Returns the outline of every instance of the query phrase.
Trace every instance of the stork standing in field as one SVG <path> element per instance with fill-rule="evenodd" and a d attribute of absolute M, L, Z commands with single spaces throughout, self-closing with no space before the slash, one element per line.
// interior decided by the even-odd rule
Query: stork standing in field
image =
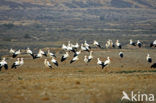
<path fill-rule="evenodd" d="M 15 52 L 16 51 L 11 48 L 9 52 L 12 54 L 15 53 Z"/>
<path fill-rule="evenodd" d="M 107 60 L 103 62 L 98 58 L 97 59 L 97 64 L 102 66 L 102 69 L 104 69 L 104 67 L 108 66 L 111 62 L 109 57 L 107 57 Z"/>
<path fill-rule="evenodd" d="M 16 70 L 17 66 L 20 66 L 20 59 L 18 58 L 16 59 L 18 60 L 13 63 L 11 68 L 15 68 Z"/>
<path fill-rule="evenodd" d="M 67 52 L 64 54 L 63 55 L 61 58 L 61 62 L 65 61 L 69 56 L 69 53 Z"/>
<path fill-rule="evenodd" d="M 20 53 L 21 55 L 20 49 L 17 51 L 16 51 L 11 48 L 10 50 L 10 54 L 11 53 L 13 58 L 17 57 Z"/>
<path fill-rule="evenodd" d="M 80 51 L 77 51 L 74 53 L 74 57 L 78 56 L 81 52 L 81 50 L 78 50 Z"/>
<path fill-rule="evenodd" d="M 104 66 L 108 66 L 111 62 L 110 57 L 107 57 L 107 59 L 104 63 Z"/>
<path fill-rule="evenodd" d="M 92 56 L 93 51 L 90 51 L 90 55 L 88 57 L 88 64 L 93 58 L 93 54 Z"/>
<path fill-rule="evenodd" d="M 49 48 L 48 51 L 47 55 L 51 57 L 55 57 L 56 59 L 56 55 L 54 53 L 50 52 Z"/>
<path fill-rule="evenodd" d="M 58 64 L 57 60 L 54 59 L 54 57 L 52 57 L 51 62 L 54 63 L 58 68 Z"/>
<path fill-rule="evenodd" d="M 72 48 L 77 50 L 79 48 L 79 44 L 77 42 L 75 45 L 71 45 Z"/>
<path fill-rule="evenodd" d="M 87 42 L 85 39 L 84 46 L 90 50 L 91 48 L 91 47 Z"/>
<path fill-rule="evenodd" d="M 71 43 L 69 42 L 71 41 L 68 41 L 68 45 L 66 47 L 63 43 L 62 48 L 63 50 L 67 50 L 69 53 L 71 51 L 75 53 L 75 49 L 73 48 Z"/>
<path fill-rule="evenodd" d="M 19 64 L 20 62 L 20 66 L 22 66 L 24 63 L 24 58 L 21 58 Z"/>
<path fill-rule="evenodd" d="M 8 71 L 8 65 L 5 58 L 4 57 L 0 63 L 0 72 L 3 66 L 4 67 L 6 71 L 7 69 Z"/>
<path fill-rule="evenodd" d="M 121 43 L 119 43 L 119 40 L 116 40 L 116 45 L 120 50 L 122 47 Z"/>
<path fill-rule="evenodd" d="M 42 58 L 42 55 L 40 51 L 38 53 L 33 55 L 33 59 L 40 58 Z"/>
<path fill-rule="evenodd" d="M 62 44 L 62 50 L 67 50 L 67 46 L 64 44 Z"/>
<path fill-rule="evenodd" d="M 119 55 L 122 59 L 124 56 L 123 52 L 119 52 Z"/>
<path fill-rule="evenodd" d="M 31 55 L 32 54 L 34 53 L 29 49 L 31 48 L 27 48 L 26 51 L 26 53 Z"/>
<path fill-rule="evenodd" d="M 151 68 L 156 68 L 156 63 L 153 63 L 151 66 Z"/>
<path fill-rule="evenodd" d="M 81 51 L 85 51 L 89 52 L 89 48 L 86 48 L 82 43 L 81 46 Z"/>
<path fill-rule="evenodd" d="M 102 62 L 98 57 L 97 59 L 97 63 L 99 66 L 100 64 L 103 70 L 104 67 L 104 62 Z"/>
<path fill-rule="evenodd" d="M 79 60 L 78 56 L 74 57 L 73 58 L 70 62 L 70 64 L 78 60 Z"/>
<path fill-rule="evenodd" d="M 115 46 L 112 40 L 109 40 L 110 44 L 109 42 L 110 46 L 110 47 L 115 48 Z"/>
<path fill-rule="evenodd" d="M 68 45 L 66 46 L 71 46 L 71 42 L 69 41 L 68 40 Z"/>
<path fill-rule="evenodd" d="M 147 54 L 146 59 L 148 63 L 152 63 L 152 59 L 149 54 Z"/>
<path fill-rule="evenodd" d="M 84 57 L 84 61 L 87 65 L 88 62 L 88 59 L 86 55 Z"/>
<path fill-rule="evenodd" d="M 93 44 L 98 47 L 101 48 L 101 46 L 95 39 L 93 43 Z"/>
<path fill-rule="evenodd" d="M 150 47 L 156 47 L 156 40 L 154 40 L 151 44 L 150 42 Z"/>
<path fill-rule="evenodd" d="M 135 46 L 136 46 L 136 43 L 132 41 L 134 40 L 130 39 L 130 45 Z"/>
<path fill-rule="evenodd" d="M 140 49 L 142 46 L 142 42 L 141 44 L 140 40 L 137 41 L 137 45 Z"/>
<path fill-rule="evenodd" d="M 49 60 L 48 62 L 46 58 L 44 61 L 44 65 L 47 67 L 52 69 L 52 66 L 49 62 Z"/>
<path fill-rule="evenodd" d="M 26 51 L 27 54 L 30 54 L 34 59 L 34 55 L 31 49 L 30 51 L 30 48 L 27 48 Z"/>
<path fill-rule="evenodd" d="M 109 48 L 109 44 L 110 43 L 106 42 L 105 47 L 108 48 Z"/>
<path fill-rule="evenodd" d="M 47 57 L 47 54 L 45 52 L 40 49 L 39 52 L 43 55 Z"/>

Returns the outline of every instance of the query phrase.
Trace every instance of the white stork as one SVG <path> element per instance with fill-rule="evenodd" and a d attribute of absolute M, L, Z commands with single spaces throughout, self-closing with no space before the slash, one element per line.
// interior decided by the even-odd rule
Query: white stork
<path fill-rule="evenodd" d="M 116 40 L 116 45 L 120 50 L 122 47 L 121 43 L 119 43 L 119 40 Z"/>
<path fill-rule="evenodd" d="M 74 54 L 74 57 L 79 55 L 81 52 L 81 50 L 78 50 L 80 51 L 76 51 Z"/>
<path fill-rule="evenodd" d="M 86 40 L 85 39 L 84 45 L 87 49 L 91 49 L 90 45 L 88 44 Z"/>
<path fill-rule="evenodd" d="M 102 62 L 98 57 L 97 59 L 97 64 L 102 66 L 102 70 L 104 67 L 104 62 Z"/>
<path fill-rule="evenodd" d="M 107 59 L 105 62 L 102 62 L 98 57 L 97 60 L 97 64 L 102 66 L 102 69 L 111 63 L 110 58 L 108 56 Z"/>
<path fill-rule="evenodd" d="M 88 51 L 89 53 L 89 48 L 86 48 L 82 43 L 81 46 L 81 51 Z"/>
<path fill-rule="evenodd" d="M 78 60 L 79 60 L 78 56 L 74 57 L 73 58 L 70 62 L 70 64 Z"/>
<path fill-rule="evenodd" d="M 13 63 L 11 68 L 15 68 L 15 70 L 17 66 L 20 66 L 20 59 L 18 58 L 16 59 L 18 60 Z"/>
<path fill-rule="evenodd" d="M 27 48 L 26 51 L 27 54 L 33 54 L 33 52 L 29 49 L 31 48 Z"/>
<path fill-rule="evenodd" d="M 49 68 L 52 68 L 52 66 L 49 62 L 49 60 L 48 62 L 46 58 L 44 61 L 44 65 Z"/>
<path fill-rule="evenodd" d="M 152 63 L 152 59 L 149 54 L 147 54 L 146 59 L 148 63 Z"/>
<path fill-rule="evenodd" d="M 31 49 L 30 51 L 30 48 L 27 48 L 26 51 L 27 54 L 30 54 L 34 59 L 34 55 Z"/>
<path fill-rule="evenodd" d="M 67 51 L 61 58 L 61 62 L 65 61 L 69 56 L 69 53 Z"/>
<path fill-rule="evenodd" d="M 40 49 L 39 48 L 39 52 L 43 55 L 47 57 L 47 54 L 43 51 Z"/>
<path fill-rule="evenodd" d="M 156 47 L 156 40 L 154 40 L 151 44 L 150 42 L 150 47 Z"/>
<path fill-rule="evenodd" d="M 153 63 L 151 66 L 151 68 L 156 68 L 156 63 Z"/>
<path fill-rule="evenodd" d="M 40 58 L 42 58 L 42 53 L 40 51 L 36 54 L 31 55 L 33 56 L 33 59 Z"/>
<path fill-rule="evenodd" d="M 62 44 L 62 50 L 67 50 L 67 46 L 64 44 Z"/>
<path fill-rule="evenodd" d="M 130 45 L 135 46 L 136 46 L 136 43 L 132 41 L 134 40 L 130 39 Z"/>
<path fill-rule="evenodd" d="M 74 49 L 78 49 L 79 48 L 79 44 L 77 43 L 75 45 L 71 45 L 71 47 Z"/>
<path fill-rule="evenodd" d="M 12 54 L 15 53 L 15 52 L 16 51 L 11 48 L 9 52 Z"/>
<path fill-rule="evenodd" d="M 101 46 L 95 39 L 93 43 L 93 44 L 100 48 L 101 48 Z"/>
<path fill-rule="evenodd" d="M 58 65 L 57 59 L 56 61 L 54 58 L 54 57 L 52 57 L 51 62 L 55 64 L 57 67 Z"/>
<path fill-rule="evenodd" d="M 110 57 L 107 57 L 107 59 L 104 63 L 105 66 L 109 65 L 111 62 Z"/>
<path fill-rule="evenodd" d="M 109 43 L 111 47 L 115 48 L 115 46 L 112 40 L 109 40 L 110 43 Z"/>
<path fill-rule="evenodd" d="M 21 67 L 24 63 L 24 58 L 21 58 L 20 62 L 19 63 Z"/>
<path fill-rule="evenodd" d="M 119 55 L 122 59 L 124 56 L 123 52 L 119 52 Z"/>
<path fill-rule="evenodd" d="M 84 57 L 84 61 L 87 65 L 88 62 L 88 59 L 86 55 Z"/>
<path fill-rule="evenodd" d="M 3 66 L 4 67 L 6 71 L 7 69 L 8 71 L 8 65 L 5 58 L 4 57 L 0 63 L 0 72 Z"/>
<path fill-rule="evenodd" d="M 93 57 L 92 53 L 94 52 L 92 51 L 90 51 L 90 55 L 88 57 L 88 62 L 90 62 L 91 61 Z"/>
<path fill-rule="evenodd" d="M 50 52 L 49 48 L 48 51 L 47 55 L 49 55 L 51 57 L 55 57 L 56 59 L 56 55 L 54 53 Z"/>
<path fill-rule="evenodd" d="M 142 44 L 138 39 L 137 44 L 137 45 L 140 49 L 142 45 Z"/>
<path fill-rule="evenodd" d="M 10 50 L 10 54 L 11 53 L 13 58 L 17 57 L 17 55 L 21 54 L 20 49 L 17 51 L 16 51 L 11 48 Z"/>

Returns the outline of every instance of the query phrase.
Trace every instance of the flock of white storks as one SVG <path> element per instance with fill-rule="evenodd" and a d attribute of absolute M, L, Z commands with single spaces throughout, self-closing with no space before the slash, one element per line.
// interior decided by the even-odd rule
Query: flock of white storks
<path fill-rule="evenodd" d="M 93 50 L 92 52 L 90 44 L 86 43 L 88 42 L 86 41 L 80 45 L 78 44 L 80 43 L 72 44 L 69 40 L 67 45 L 63 44 L 62 46 L 62 50 L 66 52 L 62 55 L 62 56 L 60 61 L 63 62 L 70 56 L 69 53 L 69 52 L 73 52 L 74 53 L 73 57 L 70 61 L 70 64 L 74 62 L 79 60 L 79 56 L 82 52 L 86 51 L 90 53 L 89 54 L 88 57 L 86 54 L 84 57 L 84 61 L 86 64 L 90 62 L 93 58 Z M 49 50 L 49 48 L 47 52 L 46 52 L 40 49 L 39 49 L 38 53 L 33 53 L 31 49 L 30 51 L 30 48 L 27 48 L 25 53 L 26 53 L 32 56 L 33 59 L 42 58 L 42 56 L 47 56 L 51 57 L 51 61 L 49 61 L 46 59 L 45 58 L 44 63 L 45 67 L 51 68 L 51 69 L 53 68 L 52 64 L 56 66 L 59 66 L 58 61 L 56 59 L 56 55 Z M 108 40 L 105 45 L 105 48 L 117 48 L 122 49 L 122 44 L 117 39 L 115 43 L 112 42 L 112 40 Z M 108 58 L 104 61 L 101 61 L 100 58 L 97 58 L 97 64 L 101 66 L 102 69 L 109 65 L 111 62 L 111 61 L 110 57 L 106 57 Z M 13 63 L 12 63 L 11 67 L 12 69 L 15 68 L 22 66 L 24 63 L 24 58 L 17 58 L 17 60 Z M 4 56 L 0 62 L 0 72 L 3 66 L 7 71 L 9 67 L 5 57 Z M 11 48 L 10 51 L 9 51 L 12 56 L 12 58 L 16 58 L 17 57 L 21 54 L 21 50 L 15 50 Z M 132 46 L 138 46 L 138 48 L 140 48 L 144 45 L 141 44 L 143 43 L 138 40 L 137 42 L 133 42 L 132 38 L 129 43 Z M 98 48 L 103 48 L 100 44 L 100 43 L 94 40 L 93 45 L 94 45 Z M 148 53 L 146 58 L 147 60 L 147 62 L 152 63 L 152 59 Z M 152 47 L 156 47 L 156 40 L 152 41 L 149 46 Z M 119 56 L 122 58 L 124 57 L 124 53 L 123 52 L 119 52 Z M 156 68 L 156 63 L 153 63 L 151 66 L 151 68 Z"/>

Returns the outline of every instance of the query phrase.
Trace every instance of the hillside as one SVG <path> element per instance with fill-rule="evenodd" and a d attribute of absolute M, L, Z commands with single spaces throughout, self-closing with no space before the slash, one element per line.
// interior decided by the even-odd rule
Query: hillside
<path fill-rule="evenodd" d="M 96 39 L 103 42 L 109 38 L 111 38 L 114 40 L 120 37 L 123 38 L 123 43 L 126 43 L 128 38 L 136 39 L 140 39 L 140 36 L 145 37 L 144 40 L 148 41 L 154 39 L 156 31 L 155 29 L 156 25 L 156 0 L 0 0 L 0 37 L 1 41 L 7 42 L 28 41 L 50 41 L 54 42 L 59 41 L 63 42 L 67 40 L 79 41 L 80 42 L 86 39 L 89 41 Z M 7 45 L 2 44 L 1 46 L 5 47 Z"/>

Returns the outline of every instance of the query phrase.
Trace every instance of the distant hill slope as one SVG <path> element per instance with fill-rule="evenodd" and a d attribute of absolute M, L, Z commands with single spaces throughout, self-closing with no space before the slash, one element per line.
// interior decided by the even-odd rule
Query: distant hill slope
<path fill-rule="evenodd" d="M 3 41 L 57 41 L 65 41 L 71 39 L 78 41 L 82 41 L 85 39 L 91 40 L 94 39 L 102 40 L 106 40 L 110 38 L 115 39 L 120 37 L 124 38 L 123 41 L 127 43 L 126 39 L 132 38 L 137 39 L 143 36 L 149 40 L 153 40 L 155 36 L 156 32 L 155 27 L 156 29 L 156 0 L 0 0 L 0 40 Z M 95 37 L 96 34 L 96 39 Z M 0 45 L 1 46 L 5 45 Z"/>
<path fill-rule="evenodd" d="M 37 7 L 42 5 L 43 6 L 49 6 L 55 8 L 61 9 L 64 8 L 64 9 L 75 8 L 100 8 L 98 7 L 103 8 L 107 7 L 120 8 L 149 8 L 156 9 L 156 1 L 154 0 L 1 0 L 0 3 L 1 6 L 9 6 L 11 8 L 19 8 L 23 7 L 23 8 L 27 7 L 28 8 Z M 62 8 L 60 8 L 61 6 Z"/>

